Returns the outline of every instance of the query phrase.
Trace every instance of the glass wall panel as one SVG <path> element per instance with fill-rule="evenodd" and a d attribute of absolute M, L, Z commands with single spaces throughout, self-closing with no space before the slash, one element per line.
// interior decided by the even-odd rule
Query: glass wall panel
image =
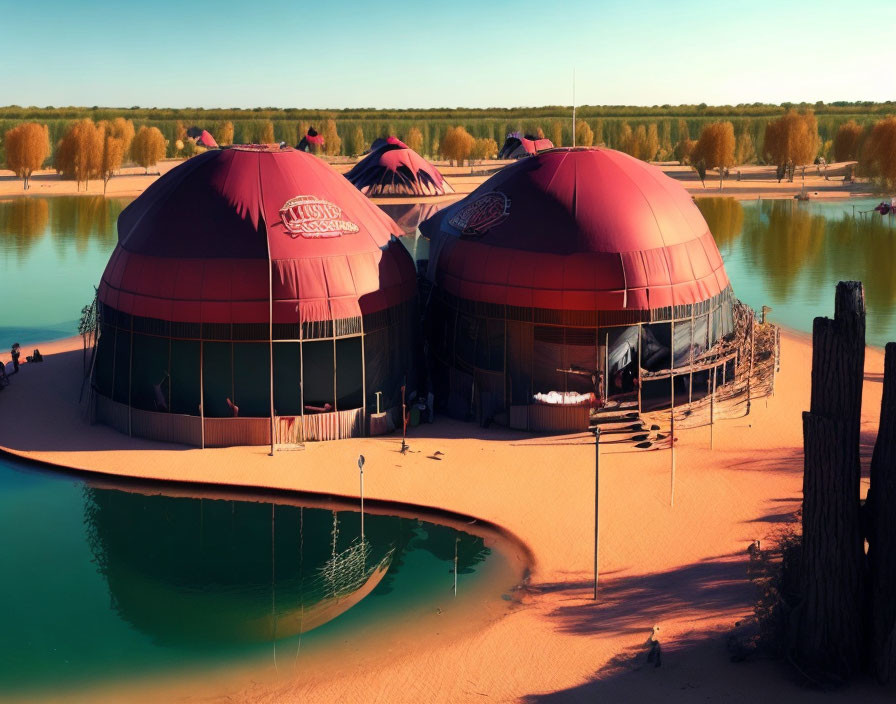
<path fill-rule="evenodd" d="M 234 394 L 232 372 L 232 343 L 226 342 L 203 342 L 203 376 L 204 412 L 206 417 L 231 417 L 232 413 L 226 399 L 233 400 Z"/>
<path fill-rule="evenodd" d="M 344 410 L 363 407 L 363 386 L 362 367 L 363 363 L 360 337 L 336 339 L 337 410 Z"/>
<path fill-rule="evenodd" d="M 135 333 L 133 339 L 133 362 L 131 392 L 131 407 L 147 410 L 163 412 L 168 411 L 170 383 L 168 375 L 169 339 Z"/>
<path fill-rule="evenodd" d="M 304 363 L 303 374 L 305 412 L 311 412 L 326 410 L 332 410 L 334 406 L 334 355 L 333 342 L 329 340 L 322 341 L 302 342 Z"/>
<path fill-rule="evenodd" d="M 116 333 L 114 384 L 113 399 L 121 403 L 128 403 L 129 395 L 130 354 L 130 331 L 118 329 Z"/>
<path fill-rule="evenodd" d="M 170 409 L 172 413 L 199 415 L 200 395 L 200 342 L 192 340 L 171 340 L 170 383 Z"/>
<path fill-rule="evenodd" d="M 270 417 L 270 351 L 268 343 L 261 342 L 251 343 L 238 342 L 233 344 L 233 357 L 234 401 L 239 407 L 240 417 Z"/>
<path fill-rule="evenodd" d="M 274 343 L 274 403 L 276 415 L 301 415 L 301 366 L 300 343 Z"/>

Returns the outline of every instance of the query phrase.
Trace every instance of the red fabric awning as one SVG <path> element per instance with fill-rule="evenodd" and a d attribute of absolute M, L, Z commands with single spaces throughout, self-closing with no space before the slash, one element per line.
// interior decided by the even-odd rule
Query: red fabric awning
<path fill-rule="evenodd" d="M 708 226 L 686 190 L 655 167 L 621 153 L 605 149 L 555 149 L 508 166 L 462 200 L 446 208 L 421 225 L 421 232 L 432 239 L 430 273 L 436 284 L 459 298 L 497 304 L 565 310 L 641 310 L 702 302 L 722 292 L 729 284 L 720 254 Z"/>
<path fill-rule="evenodd" d="M 416 271 L 411 257 L 395 237 L 403 234 L 399 227 L 321 159 L 289 148 L 236 148 L 200 154 L 165 174 L 124 210 L 118 220 L 119 241 L 103 275 L 99 290 L 100 301 L 122 312 L 170 321 L 208 323 L 261 323 L 269 320 L 269 268 L 272 281 L 274 323 L 289 323 L 346 318 L 382 310 L 412 298 L 416 292 Z"/>

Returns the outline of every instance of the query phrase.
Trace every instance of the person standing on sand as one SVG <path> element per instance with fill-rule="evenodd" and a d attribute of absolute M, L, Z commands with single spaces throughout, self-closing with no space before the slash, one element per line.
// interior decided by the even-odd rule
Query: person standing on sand
<path fill-rule="evenodd" d="M 13 374 L 18 373 L 19 369 L 20 346 L 19 343 L 14 343 L 11 348 L 11 352 L 13 367 Z"/>

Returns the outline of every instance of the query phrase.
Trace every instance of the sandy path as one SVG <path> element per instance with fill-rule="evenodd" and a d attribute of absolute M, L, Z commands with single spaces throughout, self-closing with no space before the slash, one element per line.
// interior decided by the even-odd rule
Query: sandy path
<path fill-rule="evenodd" d="M 486 519 L 514 533 L 528 545 L 536 559 L 531 588 L 523 607 L 473 635 L 445 642 L 437 638 L 357 668 L 308 674 L 299 681 L 258 680 L 232 697 L 238 701 L 542 701 L 637 701 L 660 696 L 667 701 L 692 701 L 698 690 L 702 700 L 753 701 L 773 693 L 796 701 L 811 700 L 771 664 L 729 664 L 722 635 L 750 611 L 754 591 L 746 579 L 747 547 L 754 538 L 766 541 L 791 519 L 801 500 L 801 410 L 808 408 L 811 347 L 804 336 L 784 335 L 777 395 L 755 402 L 751 416 L 718 423 L 715 450 L 710 452 L 706 427 L 680 431 L 674 508 L 669 505 L 669 451 L 632 451 L 626 444 L 601 447 L 601 598 L 595 603 L 590 598 L 593 529 L 593 444 L 586 436 L 534 437 L 445 420 L 413 430 L 410 455 L 401 456 L 394 436 L 308 445 L 304 452 L 279 452 L 271 459 L 263 448 L 179 449 L 125 437 L 107 428 L 84 426 L 72 401 L 78 388 L 79 340 L 41 348 L 49 354 L 45 364 L 28 366 L 0 396 L 0 405 L 14 408 L 20 418 L 40 418 L 40 423 L 0 424 L 0 444 L 23 455 L 82 468 L 159 479 L 184 479 L 302 490 L 352 497 L 357 495 L 355 461 L 360 451 L 366 456 L 365 493 L 370 497 L 442 508 Z M 876 431 L 881 389 L 882 350 L 868 348 L 863 427 L 866 456 Z M 644 643 L 654 623 L 659 625 L 666 654 L 663 668 L 644 670 Z M 885 694 L 869 684 L 830 697 L 837 700 L 861 693 L 865 701 Z M 430 458 L 437 449 L 443 453 L 441 462 Z"/>

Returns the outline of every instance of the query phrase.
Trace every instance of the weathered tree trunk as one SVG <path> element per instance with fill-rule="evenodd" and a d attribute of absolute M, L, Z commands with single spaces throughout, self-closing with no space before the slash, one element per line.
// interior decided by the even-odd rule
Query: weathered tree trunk
<path fill-rule="evenodd" d="M 860 282 L 841 282 L 837 285 L 834 320 L 817 317 L 814 322 L 811 402 L 810 411 L 803 414 L 804 446 L 803 528 L 801 558 L 801 602 L 794 615 L 796 629 L 793 633 L 792 653 L 800 667 L 812 676 L 826 679 L 845 680 L 859 671 L 863 658 L 863 599 L 865 579 L 863 534 L 860 521 L 860 496 L 859 433 L 864 362 L 865 328 L 864 293 Z"/>
<path fill-rule="evenodd" d="M 886 345 L 883 388 L 879 428 L 871 465 L 871 487 L 866 504 L 870 520 L 868 535 L 869 551 L 871 616 L 870 621 L 870 659 L 873 672 L 882 683 L 890 682 L 896 674 L 896 342 Z"/>

